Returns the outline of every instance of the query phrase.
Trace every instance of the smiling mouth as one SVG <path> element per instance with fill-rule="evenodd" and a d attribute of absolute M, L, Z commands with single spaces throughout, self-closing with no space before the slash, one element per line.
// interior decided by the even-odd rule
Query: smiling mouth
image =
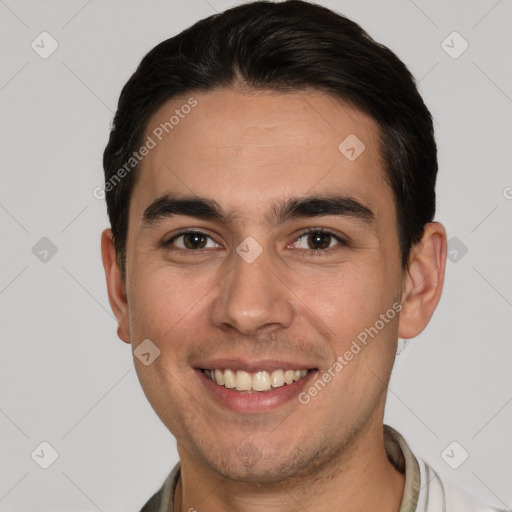
<path fill-rule="evenodd" d="M 289 370 L 279 369 L 269 372 L 264 370 L 255 372 L 247 372 L 242 370 L 234 371 L 227 369 L 200 369 L 207 378 L 220 386 L 236 391 L 248 393 L 259 392 L 265 393 L 277 388 L 292 384 L 304 378 L 310 372 L 315 370 L 313 369 Z"/>

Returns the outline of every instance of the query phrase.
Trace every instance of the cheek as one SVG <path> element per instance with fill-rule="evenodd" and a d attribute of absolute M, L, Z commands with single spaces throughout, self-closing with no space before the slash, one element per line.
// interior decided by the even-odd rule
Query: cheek
<path fill-rule="evenodd" d="M 329 368 L 322 368 L 327 372 L 331 371 L 334 376 L 323 392 L 318 392 L 318 398 L 311 399 L 313 410 L 318 417 L 325 417 L 326 424 L 345 424 L 347 417 L 358 418 L 362 415 L 369 414 L 380 400 L 391 370 L 394 360 L 398 315 L 392 308 L 393 303 L 391 278 L 386 272 L 383 264 L 376 261 L 371 265 L 362 265 L 350 264 L 342 265 L 325 278 L 317 278 L 315 287 L 310 280 L 299 293 L 304 299 L 303 311 L 318 332 L 323 329 L 326 341 L 330 344 L 331 357 L 328 363 Z M 386 315 L 386 311 L 391 311 L 383 322 L 381 315 Z M 325 405 L 336 403 L 337 408 L 330 408 Z M 332 421 L 335 416 L 338 420 Z"/>
<path fill-rule="evenodd" d="M 137 376 L 146 398 L 164 425 L 178 438 L 186 438 L 187 434 L 184 422 L 189 415 L 194 416 L 195 410 L 189 406 L 194 402 L 193 394 L 187 391 L 187 378 L 181 374 L 176 368 L 173 361 L 174 357 L 172 351 L 164 350 L 158 358 L 149 366 L 142 365 L 139 361 L 135 361 Z"/>
<path fill-rule="evenodd" d="M 204 296 L 193 283 L 189 285 L 171 274 L 168 269 L 158 271 L 133 274 L 133 285 L 130 297 L 130 317 L 132 342 L 132 350 L 134 354 L 134 362 L 140 383 L 149 401 L 166 425 L 173 424 L 173 419 L 164 418 L 166 411 L 187 406 L 183 402 L 183 392 L 190 380 L 192 370 L 186 362 L 187 348 L 191 345 L 191 341 L 204 338 L 204 328 L 202 335 L 200 323 L 205 314 L 201 309 L 206 302 L 201 300 Z M 137 359 L 137 346 L 145 339 L 151 340 L 159 350 L 158 357 L 147 367 Z"/>
<path fill-rule="evenodd" d="M 197 287 L 178 278 L 167 269 L 159 268 L 133 274 L 130 302 L 130 316 L 134 356 L 134 363 L 139 381 L 148 400 L 161 420 L 174 434 L 185 435 L 181 430 L 183 421 L 177 421 L 176 411 L 186 412 L 190 404 L 192 390 L 187 391 L 193 370 L 186 363 L 186 352 L 191 340 L 201 338 L 199 321 L 202 314 L 201 310 L 204 293 L 200 294 Z M 158 356 L 147 366 L 137 359 L 137 345 L 148 338 L 159 350 Z"/>
<path fill-rule="evenodd" d="M 331 344 L 337 353 L 343 352 L 346 346 L 366 327 L 373 324 L 379 317 L 392 304 L 387 304 L 389 291 L 386 287 L 385 277 L 377 265 L 359 265 L 351 262 L 347 262 L 327 272 L 325 270 L 302 280 L 295 280 L 293 285 L 297 294 L 303 301 L 304 314 L 312 319 L 321 331 L 326 332 L 326 337 L 331 340 Z"/>
<path fill-rule="evenodd" d="M 208 300 L 208 295 L 212 285 L 197 277 L 192 275 L 174 272 L 168 267 L 163 267 L 134 275 L 134 285 L 132 289 L 130 305 L 130 313 L 133 327 L 136 334 L 135 339 L 154 336 L 156 338 L 167 341 L 172 338 L 172 332 L 179 328 L 182 322 L 188 322 L 189 329 L 193 323 L 190 319 L 200 315 Z"/>

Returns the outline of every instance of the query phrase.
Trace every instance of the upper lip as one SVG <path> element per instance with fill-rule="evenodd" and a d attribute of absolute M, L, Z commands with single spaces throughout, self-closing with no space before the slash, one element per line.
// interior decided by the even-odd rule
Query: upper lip
<path fill-rule="evenodd" d="M 306 364 L 298 362 L 293 362 L 273 359 L 255 360 L 254 359 L 248 360 L 237 358 L 223 358 L 221 359 L 211 359 L 200 362 L 194 365 L 196 368 L 203 369 L 229 369 L 233 371 L 243 370 L 247 372 L 270 371 L 281 369 L 286 370 L 308 370 L 316 368 L 310 364 Z"/>

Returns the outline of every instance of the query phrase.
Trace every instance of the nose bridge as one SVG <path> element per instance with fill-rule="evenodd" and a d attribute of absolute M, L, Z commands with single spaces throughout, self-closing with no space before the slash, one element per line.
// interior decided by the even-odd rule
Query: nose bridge
<path fill-rule="evenodd" d="M 247 239 L 240 244 L 232 255 L 231 270 L 221 284 L 221 292 L 214 307 L 213 320 L 217 326 L 230 325 L 242 333 L 248 335 L 254 334 L 260 328 L 272 324 L 276 327 L 286 327 L 290 325 L 293 311 L 290 299 L 290 293 L 277 276 L 277 269 L 268 250 L 264 250 L 254 239 Z"/>

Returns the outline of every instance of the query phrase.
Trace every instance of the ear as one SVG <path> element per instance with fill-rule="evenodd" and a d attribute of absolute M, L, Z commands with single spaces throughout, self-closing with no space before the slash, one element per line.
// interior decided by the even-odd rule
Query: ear
<path fill-rule="evenodd" d="M 105 229 L 102 234 L 101 241 L 101 251 L 107 286 L 110 305 L 118 323 L 117 335 L 123 341 L 127 343 L 131 342 L 129 326 L 129 310 L 125 288 L 116 258 L 116 252 L 113 237 L 113 232 L 109 229 Z"/>
<path fill-rule="evenodd" d="M 428 324 L 440 299 L 444 281 L 447 252 L 447 240 L 446 231 L 442 224 L 435 222 L 426 224 L 421 242 L 412 248 L 408 267 L 404 274 L 402 289 L 402 308 L 399 321 L 399 338 L 410 339 L 420 334 Z"/>

